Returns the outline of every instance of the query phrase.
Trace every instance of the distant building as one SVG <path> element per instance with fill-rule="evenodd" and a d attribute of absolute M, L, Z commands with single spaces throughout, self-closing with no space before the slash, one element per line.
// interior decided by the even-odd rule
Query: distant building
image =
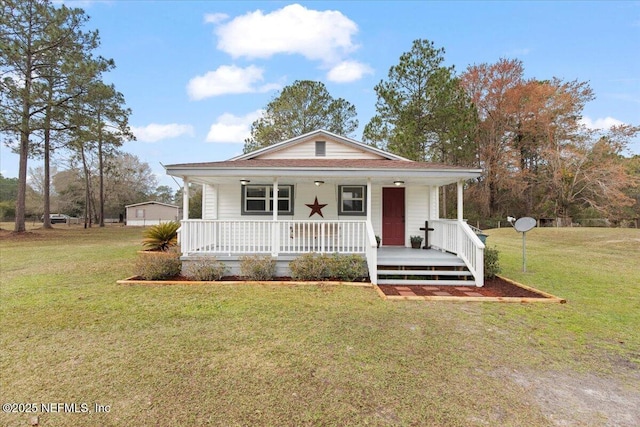
<path fill-rule="evenodd" d="M 126 210 L 126 226 L 149 226 L 158 224 L 164 222 L 175 221 L 179 220 L 179 207 L 174 205 L 153 201 L 147 201 L 149 202 L 144 202 L 125 206 Z"/>

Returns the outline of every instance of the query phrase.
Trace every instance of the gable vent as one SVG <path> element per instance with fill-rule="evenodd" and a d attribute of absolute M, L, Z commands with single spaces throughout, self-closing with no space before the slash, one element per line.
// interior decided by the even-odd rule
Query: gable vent
<path fill-rule="evenodd" d="M 324 141 L 316 141 L 315 144 L 315 153 L 316 157 L 322 157 L 326 156 L 326 142 Z"/>

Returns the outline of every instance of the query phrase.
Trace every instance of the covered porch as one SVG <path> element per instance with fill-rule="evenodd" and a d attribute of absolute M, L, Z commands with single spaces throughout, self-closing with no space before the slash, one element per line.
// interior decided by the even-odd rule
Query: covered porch
<path fill-rule="evenodd" d="M 380 264 L 378 257 L 389 247 L 408 248 L 414 240 L 428 229 L 430 246 L 442 253 L 452 254 L 462 262 L 478 287 L 483 285 L 483 244 L 463 219 L 463 194 L 465 182 L 480 177 L 482 170 L 436 163 L 414 161 L 349 138 L 320 129 L 223 161 L 166 165 L 167 173 L 183 179 L 183 215 L 179 238 L 184 258 L 199 255 L 234 257 L 251 254 L 269 255 L 279 260 L 310 252 L 327 253 L 361 254 L 366 258 L 372 283 L 395 276 L 387 272 L 380 274 L 378 270 L 403 269 L 411 266 Z M 440 188 L 451 184 L 457 185 L 457 213 L 454 219 L 440 219 Z M 190 182 L 202 186 L 202 219 L 189 219 Z M 430 271 L 437 267 L 425 262 L 409 276 L 426 276 L 404 280 L 431 281 L 434 276 L 415 272 Z M 437 253 L 422 250 L 424 255 Z M 377 249 L 379 239 L 383 249 Z M 462 280 L 462 274 L 453 276 Z"/>
<path fill-rule="evenodd" d="M 401 246 L 378 246 L 372 223 L 366 220 L 332 220 L 322 221 L 312 220 L 216 220 L 184 219 L 179 232 L 179 241 L 183 257 L 215 256 L 219 259 L 234 260 L 243 255 L 264 254 L 287 262 L 299 255 L 311 252 L 322 253 L 359 254 L 366 258 L 371 282 L 376 284 L 381 280 L 385 283 L 426 284 L 437 279 L 442 284 L 459 284 L 462 279 L 468 284 L 471 279 L 476 286 L 483 286 L 483 244 L 470 227 L 462 220 L 433 220 L 429 221 L 431 249 L 413 249 Z"/>

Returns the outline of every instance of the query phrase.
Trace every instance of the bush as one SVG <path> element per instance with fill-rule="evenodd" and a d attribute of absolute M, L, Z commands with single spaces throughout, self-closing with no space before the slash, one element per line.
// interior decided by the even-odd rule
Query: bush
<path fill-rule="evenodd" d="M 144 239 L 143 239 L 142 243 L 148 250 L 165 251 L 172 247 L 177 245 L 177 232 L 180 226 L 180 223 L 176 221 L 170 221 L 152 226 L 146 230 L 143 234 Z"/>
<path fill-rule="evenodd" d="M 135 274 L 146 280 L 160 280 L 179 275 L 181 271 L 182 264 L 179 257 L 179 253 L 174 250 L 168 250 L 170 251 L 163 252 L 140 254 L 135 265 Z"/>
<path fill-rule="evenodd" d="M 223 278 L 227 271 L 227 267 L 221 262 L 212 257 L 208 259 L 203 259 L 188 263 L 185 268 L 185 275 L 193 280 L 202 281 L 217 281 Z"/>
<path fill-rule="evenodd" d="M 354 254 L 346 255 L 334 254 L 333 256 L 327 257 L 328 265 L 328 272 L 330 277 L 343 281 L 352 282 L 359 278 L 367 277 L 368 271 L 366 260 L 362 256 Z"/>
<path fill-rule="evenodd" d="M 302 280 L 322 280 L 328 278 L 332 278 L 338 280 L 352 282 L 359 278 L 367 276 L 368 271 L 365 259 L 359 255 L 343 255 L 339 254 L 327 255 L 321 255 L 310 253 L 301 256 L 292 261 L 289 265 L 292 274 L 292 278 Z"/>
<path fill-rule="evenodd" d="M 326 256 L 319 256 L 314 253 L 307 253 L 295 259 L 288 264 L 291 272 L 292 278 L 298 280 L 321 280 L 329 276 L 327 263 L 325 260 Z"/>
<path fill-rule="evenodd" d="M 499 264 L 499 252 L 497 248 L 493 248 L 485 247 L 484 252 L 484 277 L 487 278 L 492 279 L 501 272 L 501 268 Z"/>
<path fill-rule="evenodd" d="M 0 220 L 5 221 L 11 220 L 15 218 L 15 202 L 13 201 L 7 201 L 9 200 L 0 202 Z"/>
<path fill-rule="evenodd" d="M 240 267 L 241 275 L 247 279 L 257 281 L 270 280 L 275 276 L 276 264 L 276 260 L 269 255 L 260 256 L 255 255 L 253 256 L 244 256 L 240 258 Z"/>

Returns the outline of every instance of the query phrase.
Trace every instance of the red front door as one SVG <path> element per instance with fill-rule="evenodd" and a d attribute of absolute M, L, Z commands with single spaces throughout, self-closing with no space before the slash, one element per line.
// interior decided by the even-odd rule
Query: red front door
<path fill-rule="evenodd" d="M 382 245 L 401 246 L 405 246 L 405 190 L 403 187 L 383 188 L 383 208 L 382 221 L 383 225 L 382 234 Z"/>

